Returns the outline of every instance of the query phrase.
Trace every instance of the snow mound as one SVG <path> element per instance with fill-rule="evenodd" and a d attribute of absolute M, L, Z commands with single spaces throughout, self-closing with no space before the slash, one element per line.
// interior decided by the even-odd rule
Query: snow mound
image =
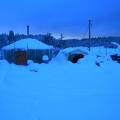
<path fill-rule="evenodd" d="M 27 63 L 29 65 L 33 64 L 34 62 L 32 60 L 28 60 Z"/>
<path fill-rule="evenodd" d="M 48 55 L 44 55 L 42 59 L 44 61 L 48 61 L 49 59 Z"/>
<path fill-rule="evenodd" d="M 38 63 L 30 62 L 29 67 L 28 65 L 28 69 L 32 72 L 38 72 L 39 70 L 39 64 Z"/>

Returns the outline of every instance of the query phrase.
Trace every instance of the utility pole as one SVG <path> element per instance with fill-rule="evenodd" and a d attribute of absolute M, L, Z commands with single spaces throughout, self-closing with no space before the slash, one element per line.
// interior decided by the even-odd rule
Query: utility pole
<path fill-rule="evenodd" d="M 60 38 L 60 40 L 63 40 L 64 36 L 63 37 L 63 33 L 61 33 Z"/>
<path fill-rule="evenodd" d="M 90 52 L 91 46 L 91 20 L 89 18 L 89 45 L 88 46 Z"/>
<path fill-rule="evenodd" d="M 29 30 L 30 26 L 28 24 L 27 26 L 27 36 L 29 36 Z"/>

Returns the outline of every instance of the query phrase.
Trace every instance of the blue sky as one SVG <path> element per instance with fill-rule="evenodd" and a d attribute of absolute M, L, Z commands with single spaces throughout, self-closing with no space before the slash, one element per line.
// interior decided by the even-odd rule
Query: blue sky
<path fill-rule="evenodd" d="M 57 36 L 58 35 L 62 32 L 66 37 L 70 36 L 71 37 L 84 37 L 87 35 L 88 29 L 87 31 L 88 23 L 88 19 L 92 19 L 92 32 L 93 36 L 100 36 L 119 35 L 120 33 L 120 9 L 119 4 L 120 6 L 120 1 L 118 0 L 3 0 L 5 1 L 0 1 L 1 2 L 0 11 L 1 15 L 0 16 L 0 32 L 7 32 L 12 29 L 13 30 L 18 33 L 26 33 L 26 26 L 28 23 L 31 27 L 31 33 L 35 34 L 42 33 L 50 32 L 55 35 Z"/>

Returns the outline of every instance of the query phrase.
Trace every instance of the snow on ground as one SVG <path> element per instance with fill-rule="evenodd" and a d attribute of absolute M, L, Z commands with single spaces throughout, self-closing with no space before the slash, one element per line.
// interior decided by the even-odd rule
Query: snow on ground
<path fill-rule="evenodd" d="M 33 63 L 29 60 L 29 66 L 17 66 L 13 64 L 9 64 L 4 60 L 0 60 L 0 73 L 1 71 L 0 80 L 0 120 L 120 120 L 120 78 L 119 74 L 120 68 L 120 64 L 114 62 L 109 58 L 104 57 L 105 49 L 101 49 L 102 54 L 102 58 L 100 58 L 103 62 L 100 67 L 95 65 L 95 61 L 99 59 L 95 55 L 99 53 L 99 47 L 91 50 L 92 52 L 83 59 L 78 62 L 77 64 L 73 64 L 65 60 L 65 57 L 62 55 L 57 56 L 55 59 L 48 64 L 41 64 Z"/>

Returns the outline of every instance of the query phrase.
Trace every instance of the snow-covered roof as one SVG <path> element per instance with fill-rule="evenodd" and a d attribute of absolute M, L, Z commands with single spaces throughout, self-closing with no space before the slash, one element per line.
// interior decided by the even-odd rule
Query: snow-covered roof
<path fill-rule="evenodd" d="M 50 46 L 49 46 L 45 44 L 40 41 L 39 41 L 36 39 L 26 38 L 28 39 L 23 39 L 9 45 L 2 48 L 4 50 L 18 49 L 50 49 L 54 47 Z"/>
<path fill-rule="evenodd" d="M 67 48 L 62 51 L 63 53 L 67 54 L 67 53 L 80 54 L 78 53 L 88 54 L 88 52 L 87 48 L 83 47 L 69 47 L 71 48 Z"/>
<path fill-rule="evenodd" d="M 120 44 L 116 43 L 118 42 L 112 42 L 112 44 L 118 46 L 116 47 L 120 47 Z"/>

